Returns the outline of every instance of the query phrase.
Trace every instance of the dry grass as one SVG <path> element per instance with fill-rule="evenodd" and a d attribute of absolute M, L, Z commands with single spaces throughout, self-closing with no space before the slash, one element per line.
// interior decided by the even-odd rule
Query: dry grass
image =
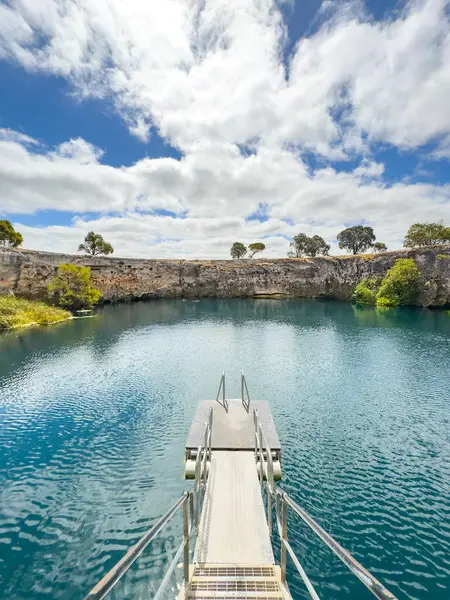
<path fill-rule="evenodd" d="M 42 302 L 26 300 L 10 296 L 0 296 L 0 330 L 12 328 L 27 327 L 31 325 L 46 325 L 72 318 L 72 314 L 68 311 L 48 305 Z"/>

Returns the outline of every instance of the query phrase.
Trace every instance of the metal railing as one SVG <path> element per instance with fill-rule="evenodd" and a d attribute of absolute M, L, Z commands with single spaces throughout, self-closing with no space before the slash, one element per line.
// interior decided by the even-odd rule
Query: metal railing
<path fill-rule="evenodd" d="M 250 397 L 244 372 L 241 369 L 241 395 L 242 403 L 247 413 L 249 412 L 250 404 Z"/>
<path fill-rule="evenodd" d="M 210 408 L 202 442 L 197 450 L 195 469 L 195 482 L 192 490 L 184 492 L 180 499 L 166 512 L 149 531 L 145 533 L 135 545 L 130 548 L 124 556 L 101 580 L 87 595 L 83 600 L 101 600 L 106 597 L 144 551 L 178 512 L 182 507 L 183 511 L 183 538 L 171 561 L 160 585 L 152 600 L 161 600 L 183 552 L 183 573 L 184 589 L 187 594 L 189 579 L 189 555 L 190 539 L 194 531 L 197 536 L 200 518 L 206 486 L 208 469 L 208 463 L 211 459 L 211 444 L 213 417 L 213 409 Z"/>
<path fill-rule="evenodd" d="M 379 600 L 397 600 L 395 596 L 388 590 L 327 532 L 302 508 L 274 483 L 272 452 L 269 446 L 256 410 L 254 410 L 253 415 L 255 430 L 255 456 L 258 474 L 263 489 L 265 479 L 267 483 L 267 520 L 270 534 L 272 535 L 272 504 L 275 500 L 276 523 L 281 545 L 280 562 L 282 583 L 286 583 L 286 574 L 287 554 L 289 554 L 312 599 L 319 600 L 318 595 L 288 540 L 288 508 L 291 508 L 349 569 L 372 593 Z"/>
<path fill-rule="evenodd" d="M 272 534 L 272 501 L 275 490 L 272 452 L 268 443 L 261 423 L 258 415 L 258 411 L 255 408 L 253 412 L 253 417 L 255 441 L 255 457 L 261 489 L 263 489 L 265 475 L 267 482 L 267 519 L 270 534 Z M 267 460 L 264 460 L 264 447 Z"/>
<path fill-rule="evenodd" d="M 228 412 L 228 403 L 226 399 L 225 384 L 225 372 L 223 371 L 221 378 L 216 400 L 219 404 L 225 408 L 226 412 Z M 220 396 L 222 391 L 222 403 L 219 399 Z"/>
<path fill-rule="evenodd" d="M 205 424 L 205 428 L 202 442 L 198 447 L 196 456 L 195 471 L 195 479 L 193 492 L 195 500 L 195 522 L 196 530 L 197 532 L 200 519 L 201 505 L 203 500 L 202 493 L 205 494 L 208 469 L 208 461 L 210 464 L 211 458 L 211 448 L 213 417 L 213 409 L 209 408 L 208 418 Z"/>

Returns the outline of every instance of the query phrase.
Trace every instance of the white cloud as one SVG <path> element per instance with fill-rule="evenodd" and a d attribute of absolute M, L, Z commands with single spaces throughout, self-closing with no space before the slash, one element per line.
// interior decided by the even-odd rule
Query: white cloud
<path fill-rule="evenodd" d="M 450 186 L 399 183 L 389 187 L 380 179 L 384 165 L 365 161 L 353 172 L 338 172 L 328 166 L 310 173 L 299 158 L 290 152 L 268 147 L 260 147 L 257 153 L 243 158 L 235 146 L 202 146 L 183 159 L 144 159 L 130 167 L 113 168 L 93 160 L 88 162 L 76 152 L 49 151 L 45 154 L 33 154 L 26 147 L 12 141 L 0 143 L 0 212 L 5 213 L 33 213 L 42 209 L 66 211 L 83 216 L 74 218 L 73 226 L 27 227 L 17 218 L 17 227 L 23 234 L 25 247 L 73 252 L 87 232 L 92 229 L 104 235 L 115 247 L 119 256 L 226 258 L 233 241 L 241 240 L 246 243 L 262 240 L 267 244 L 267 256 L 284 256 L 288 248 L 288 238 L 301 231 L 320 234 L 335 247 L 336 234 L 349 223 L 366 221 L 374 227 L 378 238 L 392 247 L 398 247 L 409 224 L 418 221 L 448 219 L 450 203 Z M 246 219 L 262 209 L 269 219 L 264 222 Z M 88 157 L 97 156 L 97 151 L 77 139 L 76 149 L 90 149 Z M 160 210 L 177 212 L 180 218 L 163 215 Z M 89 213 L 104 213 L 99 217 Z"/>
<path fill-rule="evenodd" d="M 0 128 L 0 141 L 10 142 L 14 142 L 19 144 L 28 145 L 34 145 L 32 146 L 38 145 L 38 141 L 31 137 L 27 135 L 17 131 L 7 128 Z"/>
<path fill-rule="evenodd" d="M 81 100 L 88 96 L 111 100 L 134 136 L 147 141 L 154 126 L 163 138 L 183 150 L 183 158 L 142 159 L 132 166 L 116 168 L 100 163 L 104 151 L 79 138 L 45 150 L 26 134 L 0 129 L 0 212 L 27 214 L 42 210 L 61 210 L 84 216 L 75 220 L 72 227 L 31 228 L 18 224 L 28 247 L 72 251 L 90 228 L 103 233 L 123 256 L 225 257 L 233 240 L 267 239 L 267 255 L 284 255 L 289 243 L 284 237 L 302 231 L 323 235 L 330 243 L 347 223 L 366 221 L 375 228 L 378 238 L 392 247 L 399 246 L 410 222 L 449 217 L 450 186 L 383 182 L 384 165 L 371 157 L 371 146 L 379 142 L 411 150 L 437 139 L 443 140 L 434 157 L 447 158 L 450 135 L 450 45 L 449 0 L 414 0 L 388 21 L 376 22 L 366 17 L 360 3 L 328 3 L 321 14 L 327 18 L 314 34 L 299 41 L 285 65 L 282 58 L 288 36 L 280 7 L 274 0 L 162 0 L 153 3 L 136 0 L 13 0 L 0 6 L 0 58 L 14 61 L 27 69 L 66 77 Z M 322 159 L 341 160 L 360 158 L 360 164 L 351 172 L 337 172 Z M 311 150 L 325 166 L 313 171 L 298 157 Z M 245 221 L 263 205 L 267 222 Z M 173 212 L 185 219 L 157 216 L 160 210 Z"/>
<path fill-rule="evenodd" d="M 55 157 L 58 157 L 71 159 L 81 164 L 86 164 L 97 163 L 104 153 L 102 149 L 98 148 L 81 138 L 76 138 L 63 143 L 58 146 L 55 152 Z"/>
<path fill-rule="evenodd" d="M 437 147 L 431 154 L 431 159 L 450 159 L 450 134 L 439 141 Z"/>
<path fill-rule="evenodd" d="M 160 0 L 156 2 L 109 0 L 12 0 L 10 6 L 0 5 L 0 55 L 16 61 L 26 68 L 67 76 L 80 96 L 111 97 L 133 134 L 145 140 L 153 123 L 163 136 L 182 149 L 189 150 L 201 139 L 214 143 L 252 143 L 255 139 L 282 144 L 293 143 L 334 158 L 368 150 L 363 140 L 390 142 L 403 148 L 413 148 L 450 131 L 448 100 L 450 93 L 450 34 L 448 0 L 414 0 L 394 19 L 382 23 L 370 21 L 355 4 L 343 3 L 316 33 L 298 43 L 286 69 L 281 57 L 287 34 L 280 9 L 273 0 L 211 0 L 206 3 L 195 0 Z"/>

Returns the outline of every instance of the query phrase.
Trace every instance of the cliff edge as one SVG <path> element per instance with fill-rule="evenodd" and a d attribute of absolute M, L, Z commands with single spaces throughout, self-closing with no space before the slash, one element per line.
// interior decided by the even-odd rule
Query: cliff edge
<path fill-rule="evenodd" d="M 93 283 L 102 292 L 105 302 L 129 301 L 138 299 L 183 297 L 188 298 L 215 297 L 221 298 L 240 297 L 280 297 L 325 298 L 349 300 L 356 285 L 363 278 L 382 275 L 400 258 L 413 258 L 422 272 L 422 291 L 417 304 L 427 307 L 441 307 L 450 305 L 450 246 L 389 252 L 372 255 L 337 257 L 225 260 L 171 260 L 131 259 L 104 257 L 91 257 L 26 250 L 0 249 L 0 294 L 12 293 L 29 298 L 45 298 L 48 283 L 61 263 L 71 263 L 90 267 Z"/>

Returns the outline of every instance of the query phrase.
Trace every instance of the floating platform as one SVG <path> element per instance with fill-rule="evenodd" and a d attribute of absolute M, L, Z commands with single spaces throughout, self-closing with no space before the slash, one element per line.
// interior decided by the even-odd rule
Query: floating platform
<path fill-rule="evenodd" d="M 206 400 L 199 403 L 186 440 L 186 449 L 189 454 L 191 450 L 196 452 L 198 447 L 203 443 L 205 424 L 208 418 L 209 410 L 213 407 L 213 420 L 211 450 L 239 451 L 244 450 L 255 450 L 255 428 L 253 418 L 253 411 L 257 410 L 259 419 L 263 427 L 269 445 L 272 451 L 279 453 L 281 449 L 280 443 L 268 401 L 256 401 L 252 400 L 249 412 L 244 407 L 241 399 L 232 399 L 227 401 L 228 411 L 215 400 Z"/>

